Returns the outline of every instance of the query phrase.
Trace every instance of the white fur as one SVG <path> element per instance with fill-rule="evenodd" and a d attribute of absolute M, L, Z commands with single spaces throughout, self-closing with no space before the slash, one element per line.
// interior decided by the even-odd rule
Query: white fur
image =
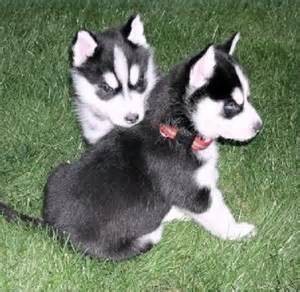
<path fill-rule="evenodd" d="M 90 110 L 94 113 L 98 115 L 104 115 L 103 108 L 104 104 L 106 103 L 101 100 L 100 100 L 96 93 L 97 89 L 97 87 L 92 84 L 85 78 L 75 70 L 72 70 L 71 72 L 73 80 L 75 90 L 80 102 L 78 106 L 82 105 L 89 107 Z"/>
<path fill-rule="evenodd" d="M 205 53 L 194 65 L 191 70 L 190 75 L 190 81 L 189 83 L 192 88 L 199 88 L 206 84 L 206 83 L 213 73 L 215 64 L 216 64 L 215 57 L 214 47 L 210 46 Z"/>
<path fill-rule="evenodd" d="M 212 142 L 209 147 L 201 151 L 196 152 L 196 156 L 200 161 L 204 161 L 204 163 L 194 174 L 194 178 L 198 185 L 202 187 L 207 187 L 211 188 L 211 187 L 215 188 L 217 183 L 218 177 L 217 164 L 218 154 L 217 147 L 215 142 Z"/>
<path fill-rule="evenodd" d="M 236 87 L 236 89 L 235 87 L 231 95 L 233 99 L 238 105 L 242 105 L 244 101 L 244 97 L 242 92 L 240 88 Z"/>
<path fill-rule="evenodd" d="M 86 31 L 79 31 L 77 35 L 77 39 L 72 49 L 73 51 L 73 65 L 77 67 L 78 67 L 84 63 L 88 58 L 88 57 L 92 56 L 97 46 L 97 44 L 90 34 Z"/>
<path fill-rule="evenodd" d="M 103 77 L 105 81 L 111 88 L 116 89 L 118 86 L 118 82 L 114 73 L 110 72 L 106 72 L 108 73 L 103 74 Z"/>
<path fill-rule="evenodd" d="M 130 71 L 130 84 L 134 86 L 135 85 L 136 85 L 139 79 L 140 70 L 138 65 L 136 64 L 135 64 L 131 66 Z"/>
<path fill-rule="evenodd" d="M 128 37 L 128 40 L 137 45 L 143 46 L 147 48 L 148 48 L 149 44 L 148 46 L 144 33 L 144 26 L 142 21 L 141 20 L 139 15 L 137 15 L 131 24 L 131 29 L 130 33 Z"/>
<path fill-rule="evenodd" d="M 157 244 L 161 239 L 163 231 L 163 227 L 162 223 L 159 227 L 150 233 L 144 235 L 138 238 L 138 241 L 141 246 L 145 246 L 143 245 L 148 244 L 150 243 L 153 244 Z"/>
<path fill-rule="evenodd" d="M 181 220 L 185 221 L 190 219 L 189 217 L 185 215 L 184 211 L 175 206 L 172 206 L 172 207 L 168 213 L 165 216 L 162 221 L 162 223 L 167 223 L 176 220 Z"/>
<path fill-rule="evenodd" d="M 92 144 L 96 143 L 101 137 L 105 136 L 108 132 L 112 130 L 113 126 L 113 124 L 107 119 L 102 119 L 101 116 L 97 115 L 90 110 L 89 107 L 83 105 L 78 107 L 77 113 L 78 117 L 81 122 L 85 138 Z"/>
<path fill-rule="evenodd" d="M 250 103 L 246 99 L 244 102 L 244 107 L 242 112 L 230 119 L 224 118 L 222 114 L 223 110 L 223 102 L 219 101 L 214 101 L 207 97 L 203 99 L 199 102 L 197 106 L 197 110 L 193 113 L 192 118 L 195 126 L 199 133 L 200 133 L 206 137 L 214 139 L 220 136 L 227 139 L 233 139 L 239 141 L 245 141 L 250 139 L 254 137 L 258 132 L 254 129 L 255 123 L 261 123 L 261 120 L 258 114 Z"/>
<path fill-rule="evenodd" d="M 128 65 L 126 57 L 124 53 L 120 47 L 116 46 L 115 45 L 114 52 L 114 69 L 117 76 L 121 83 L 123 90 L 125 90 L 125 98 L 129 97 L 127 96 L 128 90 L 127 91 L 128 77 Z"/>
<path fill-rule="evenodd" d="M 238 240 L 243 238 L 252 236 L 256 233 L 254 225 L 246 223 L 237 223 L 234 218 L 229 209 L 224 202 L 223 197 L 220 191 L 216 188 L 211 190 L 211 201 L 209 209 L 205 212 L 198 214 L 189 213 L 190 215 L 197 223 L 201 225 L 207 230 L 214 235 L 222 239 L 231 240 Z"/>
<path fill-rule="evenodd" d="M 239 141 L 244 141 L 248 140 L 252 138 L 257 134 L 257 130 L 254 127 L 256 123 L 262 123 L 261 119 L 252 105 L 248 101 L 244 101 L 244 108 L 242 112 L 231 119 L 224 119 L 222 123 L 220 124 L 220 128 L 221 136 L 227 139 L 233 139 Z"/>
<path fill-rule="evenodd" d="M 236 65 L 235 66 L 236 73 L 238 76 L 242 86 L 243 92 L 245 99 L 249 97 L 250 93 L 250 91 L 249 82 L 247 78 L 240 68 Z"/>
<path fill-rule="evenodd" d="M 236 48 L 236 46 L 240 38 L 240 33 L 237 33 L 232 41 L 231 48 L 230 47 L 229 54 L 232 55 L 233 55 L 234 52 Z"/>

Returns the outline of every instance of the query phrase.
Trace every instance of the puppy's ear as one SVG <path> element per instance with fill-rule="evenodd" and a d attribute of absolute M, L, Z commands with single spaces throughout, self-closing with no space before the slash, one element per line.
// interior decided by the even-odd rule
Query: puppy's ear
<path fill-rule="evenodd" d="M 129 40 L 132 44 L 145 47 L 146 48 L 150 47 L 149 46 L 146 40 L 144 33 L 144 25 L 139 15 L 134 15 L 129 18 L 127 22 L 121 29 L 121 31 L 124 37 Z"/>
<path fill-rule="evenodd" d="M 212 44 L 206 50 L 194 58 L 193 62 L 195 62 L 191 67 L 190 71 L 189 80 L 189 85 L 195 88 L 199 88 L 202 87 L 213 74 L 215 65 L 216 64 L 215 57 L 215 50 Z"/>
<path fill-rule="evenodd" d="M 226 41 L 222 44 L 218 46 L 217 47 L 217 48 L 222 50 L 228 54 L 232 56 L 236 48 L 236 46 L 240 38 L 240 33 L 238 32 L 236 32 Z"/>
<path fill-rule="evenodd" d="M 72 65 L 76 67 L 78 67 L 82 65 L 87 59 L 93 55 L 97 46 L 97 43 L 95 39 L 91 33 L 87 31 L 83 30 L 77 33 L 74 39 L 71 49 L 71 57 Z"/>

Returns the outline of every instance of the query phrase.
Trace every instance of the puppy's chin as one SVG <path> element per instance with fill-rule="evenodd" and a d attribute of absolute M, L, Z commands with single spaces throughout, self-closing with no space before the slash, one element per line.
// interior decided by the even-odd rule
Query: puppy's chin
<path fill-rule="evenodd" d="M 223 145 L 240 146 L 246 146 L 252 142 L 252 141 L 255 137 L 252 138 L 247 140 L 241 141 L 229 139 L 226 139 L 222 137 L 220 137 L 216 140 L 221 144 Z"/>
<path fill-rule="evenodd" d="M 228 144 L 236 146 L 241 146 L 248 145 L 250 143 L 257 137 L 258 133 L 255 134 L 249 137 L 237 138 L 238 137 L 233 138 L 231 137 L 227 137 L 219 136 L 217 140 L 222 144 Z"/>
<path fill-rule="evenodd" d="M 125 128 L 130 128 L 138 124 L 140 121 L 136 121 L 136 122 L 131 124 L 124 121 L 125 122 L 115 121 L 111 121 L 115 126 Z"/>

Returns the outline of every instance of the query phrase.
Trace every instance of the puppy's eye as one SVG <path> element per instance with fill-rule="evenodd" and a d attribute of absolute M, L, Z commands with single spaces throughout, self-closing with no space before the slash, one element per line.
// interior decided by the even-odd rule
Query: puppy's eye
<path fill-rule="evenodd" d="M 145 82 L 144 77 L 140 77 L 136 85 L 137 88 L 139 88 L 143 87 Z"/>
<path fill-rule="evenodd" d="M 114 91 L 115 90 L 106 83 L 101 83 L 100 88 L 106 93 L 110 93 Z"/>
<path fill-rule="evenodd" d="M 224 114 L 226 118 L 231 118 L 237 114 L 241 111 L 241 106 L 240 106 L 234 102 L 233 101 L 229 101 L 225 103 L 223 108 Z"/>

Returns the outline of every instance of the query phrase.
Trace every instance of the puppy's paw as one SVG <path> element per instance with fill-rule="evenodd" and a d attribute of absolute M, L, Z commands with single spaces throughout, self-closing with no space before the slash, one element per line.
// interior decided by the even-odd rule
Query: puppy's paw
<path fill-rule="evenodd" d="M 252 237 L 256 235 L 256 229 L 254 225 L 248 223 L 242 222 L 244 223 L 236 223 L 235 225 L 231 226 L 227 235 L 227 239 L 230 240 L 239 240 Z"/>

